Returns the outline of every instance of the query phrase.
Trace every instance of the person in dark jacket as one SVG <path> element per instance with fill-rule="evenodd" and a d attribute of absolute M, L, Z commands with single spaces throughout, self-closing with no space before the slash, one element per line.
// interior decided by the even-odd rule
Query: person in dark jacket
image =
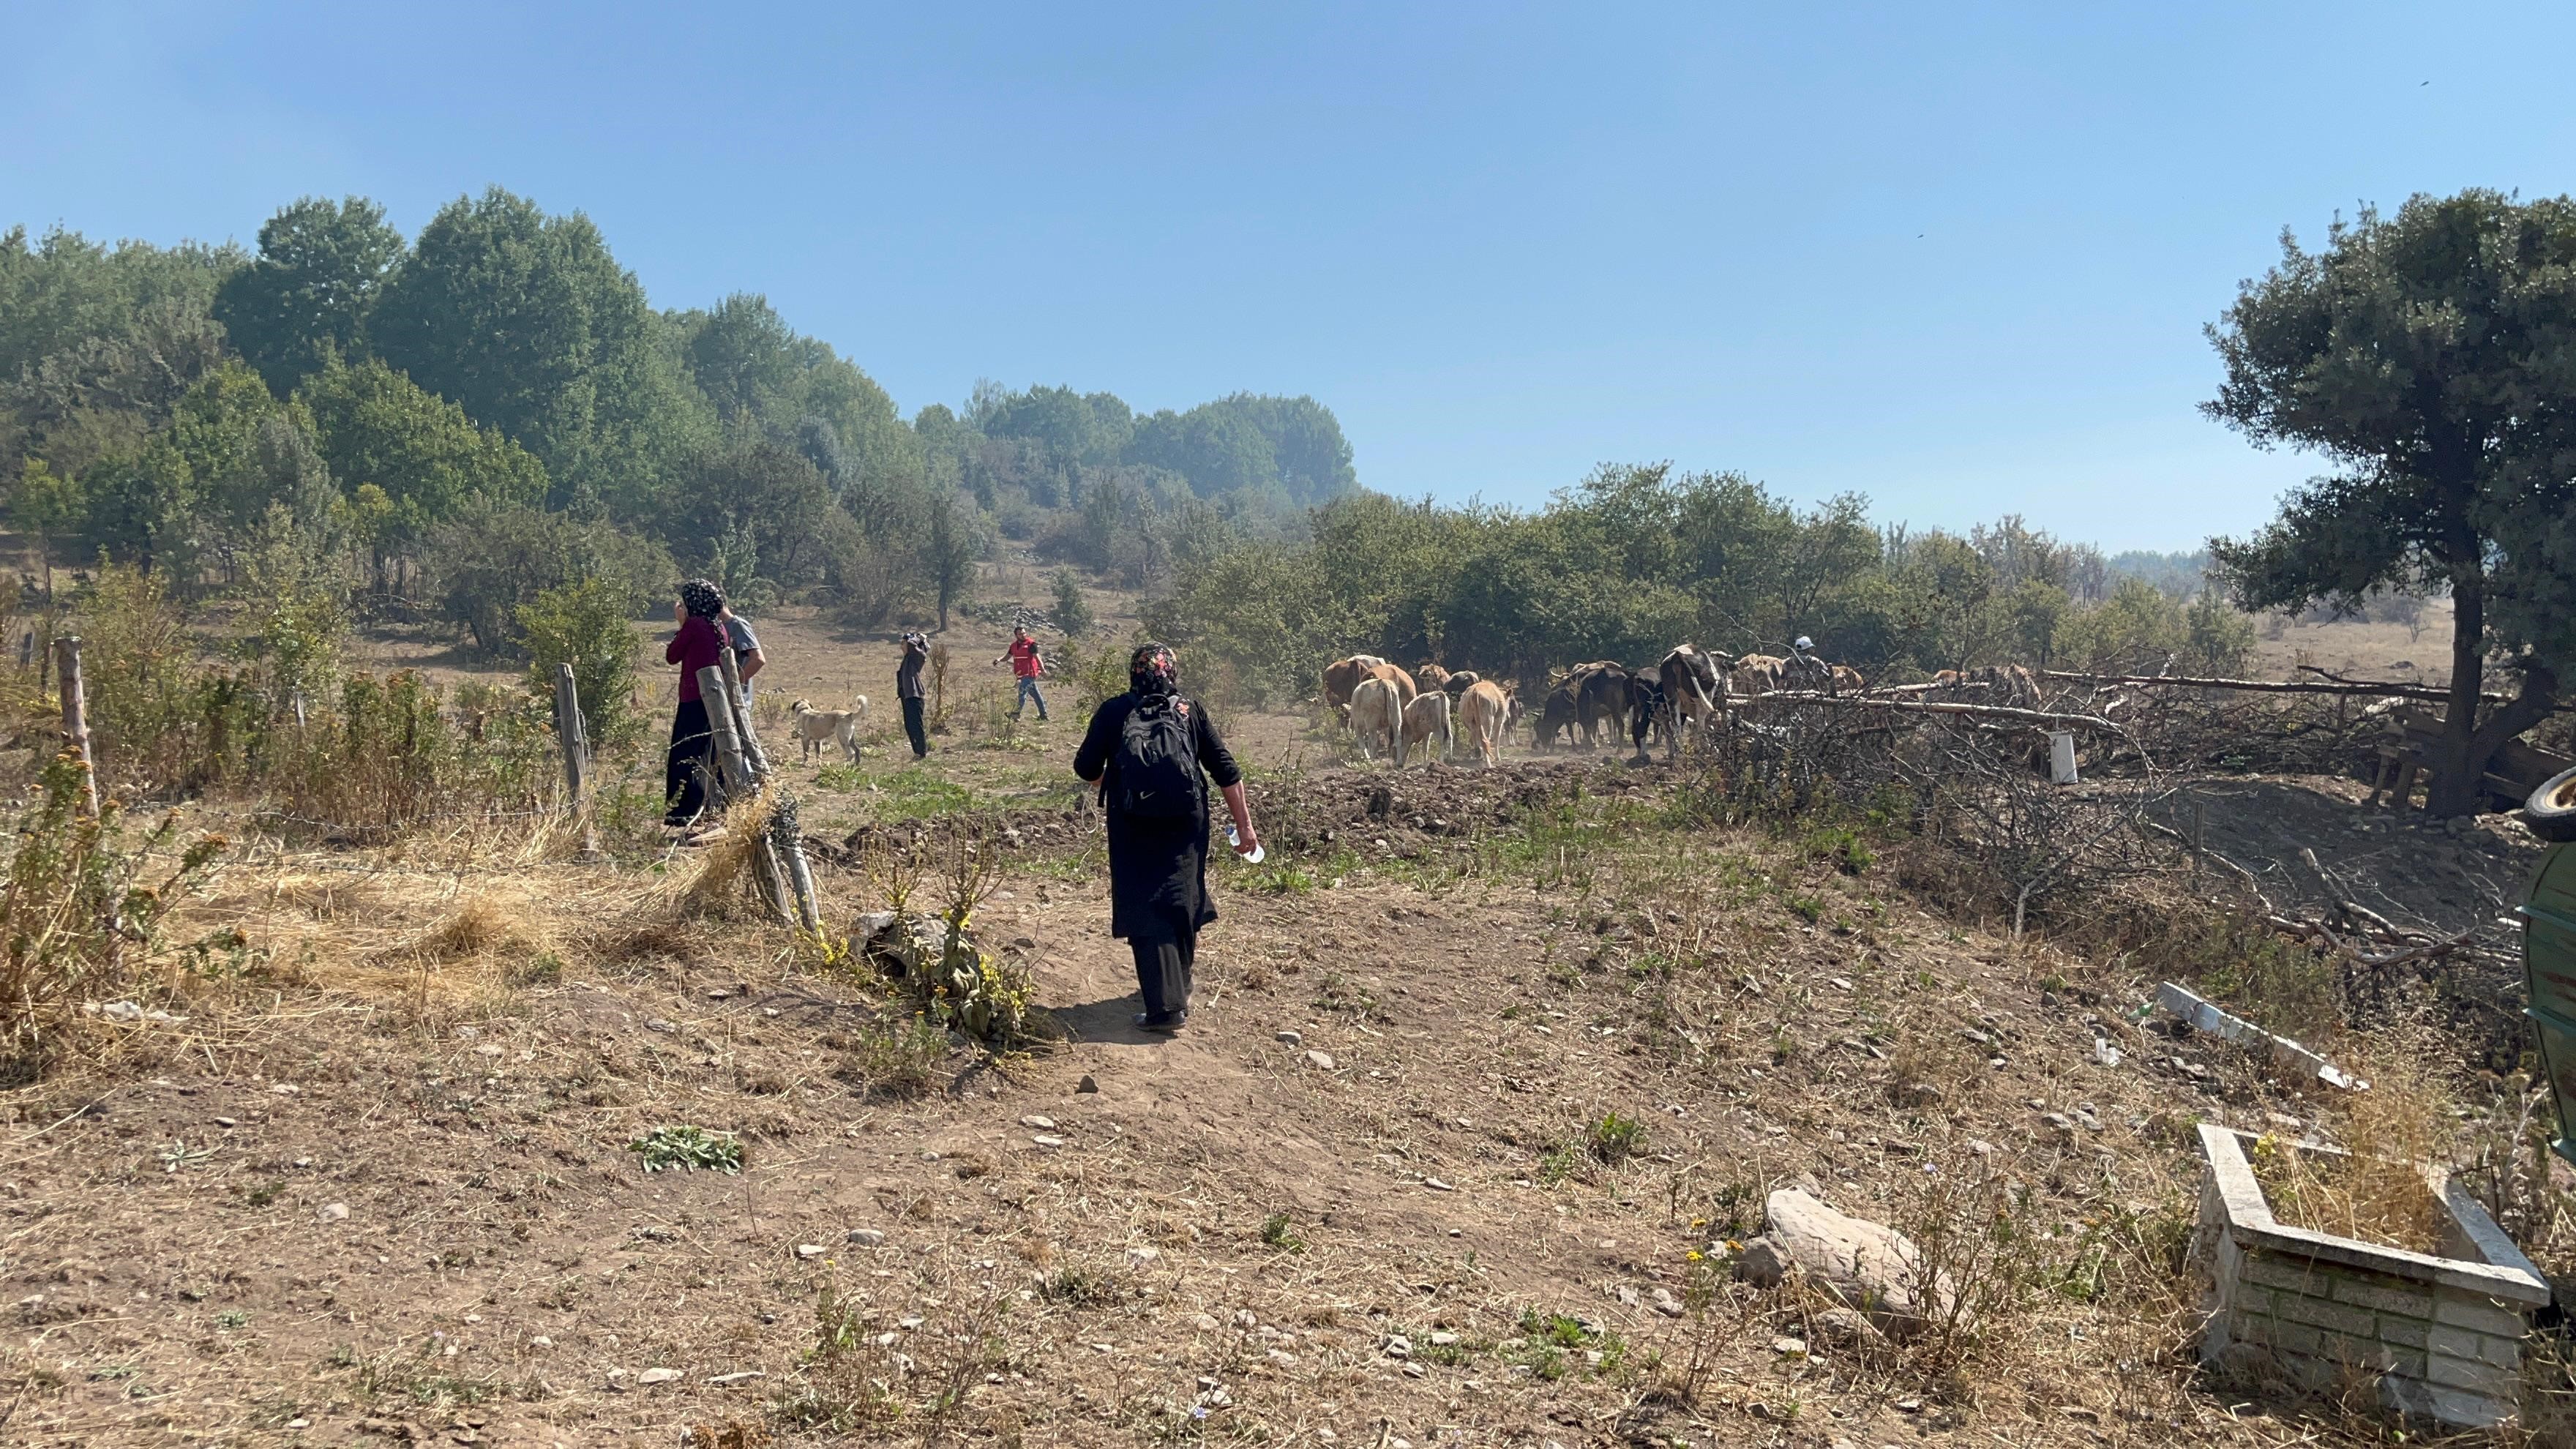
<path fill-rule="evenodd" d="M 665 824 L 676 827 L 689 825 L 706 805 L 702 770 L 711 766 L 712 735 L 705 701 L 701 697 L 697 670 L 719 664 L 720 653 L 728 643 L 719 621 L 727 605 L 720 587 L 702 578 L 683 582 L 673 614 L 680 627 L 665 649 L 666 662 L 680 667 L 679 693 L 666 760 Z"/>
<path fill-rule="evenodd" d="M 929 653 L 926 637 L 918 633 L 908 633 L 903 636 L 903 652 L 896 678 L 896 687 L 905 727 L 916 761 L 926 759 L 928 747 L 924 714 L 925 702 L 921 675 Z"/>
<path fill-rule="evenodd" d="M 1147 818 L 1126 811 L 1119 773 L 1129 716 L 1152 699 L 1182 717 L 1191 744 L 1193 786 L 1200 771 L 1215 782 L 1232 817 L 1238 852 L 1249 854 L 1261 846 L 1243 790 L 1241 773 L 1204 707 L 1178 694 L 1177 663 L 1168 647 L 1147 643 L 1131 656 L 1131 691 L 1103 703 L 1094 714 L 1073 762 L 1077 777 L 1100 785 L 1106 825 L 1112 900 L 1111 935 L 1130 941 L 1145 1009 L 1135 1023 L 1146 1031 L 1175 1032 L 1185 1025 L 1197 934 L 1218 916 L 1205 881 L 1211 829 L 1203 795 L 1196 807 L 1176 818 Z"/>

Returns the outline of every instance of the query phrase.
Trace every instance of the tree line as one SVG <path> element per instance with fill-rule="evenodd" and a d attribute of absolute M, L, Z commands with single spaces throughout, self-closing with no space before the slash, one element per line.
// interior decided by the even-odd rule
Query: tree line
<path fill-rule="evenodd" d="M 907 421 L 877 382 L 827 344 L 795 332 L 761 296 L 737 293 L 709 309 L 657 310 L 593 223 L 498 189 L 448 204 L 409 240 L 367 199 L 298 200 L 261 226 L 256 247 L 98 243 L 66 231 L 0 234 L 0 463 L 11 519 L 49 563 L 65 545 L 159 573 L 175 595 L 335 584 L 435 608 L 483 647 L 522 648 L 521 613 L 547 591 L 596 580 L 607 605 L 630 613 L 683 570 L 711 575 L 748 603 L 807 595 L 864 624 L 947 612 L 971 590 L 975 565 L 1004 534 L 1029 538 L 1054 557 L 1147 578 L 1167 575 L 1175 544 L 1195 529 L 1268 528 L 1356 487 L 1350 449 L 1330 411 L 1312 400 L 1235 394 L 1183 411 L 1137 412 L 1112 394 L 983 384 L 961 411 L 934 403 Z"/>
<path fill-rule="evenodd" d="M 1302 538 L 1236 537 L 1188 558 L 1175 592 L 1148 609 L 1148 627 L 1196 646 L 1228 686 L 1259 702 L 1310 693 L 1322 662 L 1356 650 L 1404 661 L 1429 659 L 1531 684 L 1578 660 L 1650 661 L 1683 640 L 1733 652 L 1783 652 L 1798 635 L 1873 676 L 1910 679 L 2005 659 L 2220 672 L 2239 667 L 2253 642 L 2253 625 L 2204 584 L 2185 595 L 2110 568 L 2097 549 L 2064 542 L 2012 515 L 1961 535 L 1872 523 L 1864 498 L 1846 495 L 1803 510 L 1740 474 L 1685 471 L 1663 464 L 1603 466 L 1538 510 L 1407 502 L 1363 492 L 1315 508 Z"/>

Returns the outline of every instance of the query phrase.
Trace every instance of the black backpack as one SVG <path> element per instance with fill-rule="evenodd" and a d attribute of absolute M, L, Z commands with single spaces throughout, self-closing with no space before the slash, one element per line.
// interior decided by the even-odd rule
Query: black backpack
<path fill-rule="evenodd" d="M 1189 704 L 1173 695 L 1151 695 L 1136 701 L 1123 721 L 1115 760 L 1120 810 L 1127 815 L 1146 819 L 1181 820 L 1203 811 L 1193 724 L 1188 714 Z"/>

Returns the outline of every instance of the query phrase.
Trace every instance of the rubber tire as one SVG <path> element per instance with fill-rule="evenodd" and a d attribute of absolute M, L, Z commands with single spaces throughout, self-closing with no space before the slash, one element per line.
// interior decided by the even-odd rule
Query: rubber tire
<path fill-rule="evenodd" d="M 2523 820 L 2530 830 L 2542 840 L 2559 844 L 2576 843 L 2576 767 L 2550 778 L 2529 796 L 2523 808 Z"/>

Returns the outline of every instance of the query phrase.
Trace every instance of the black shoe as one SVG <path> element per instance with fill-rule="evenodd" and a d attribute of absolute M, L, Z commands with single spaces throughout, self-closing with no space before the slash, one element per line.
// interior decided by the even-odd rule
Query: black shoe
<path fill-rule="evenodd" d="M 1133 1019 L 1134 1025 L 1140 1030 L 1163 1034 L 1176 1034 L 1187 1024 L 1188 1014 L 1185 1009 L 1165 1017 L 1158 1018 L 1146 1013 L 1138 1013 Z"/>

